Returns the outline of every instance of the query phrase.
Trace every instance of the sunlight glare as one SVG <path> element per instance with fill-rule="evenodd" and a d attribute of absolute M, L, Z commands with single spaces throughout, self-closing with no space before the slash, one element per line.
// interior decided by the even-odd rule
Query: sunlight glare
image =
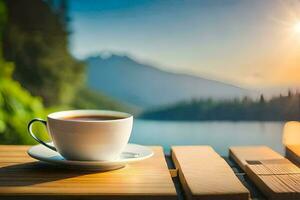
<path fill-rule="evenodd" d="M 294 31 L 299 34 L 300 34 L 300 21 L 298 21 L 294 26 Z"/>

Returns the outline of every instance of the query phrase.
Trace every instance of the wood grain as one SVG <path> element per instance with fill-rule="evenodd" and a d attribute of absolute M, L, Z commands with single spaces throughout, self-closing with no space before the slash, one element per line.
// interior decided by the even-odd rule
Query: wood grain
<path fill-rule="evenodd" d="M 172 158 L 178 171 L 180 180 L 185 191 L 187 198 L 192 199 L 202 199 L 204 200 L 209 199 L 216 200 L 220 199 L 225 200 L 249 200 L 249 192 L 238 179 L 230 167 L 225 160 L 216 153 L 211 147 L 207 146 L 174 146 L 171 148 L 172 152 Z"/>
<path fill-rule="evenodd" d="M 230 155 L 245 171 L 248 176 L 255 184 L 268 198 L 273 199 L 289 199 L 291 200 L 296 199 L 300 199 L 300 169 L 295 165 L 287 159 L 283 157 L 271 149 L 267 147 L 263 147 L 234 147 L 230 148 Z"/>
<path fill-rule="evenodd" d="M 43 196 L 43 199 L 75 199 L 153 199 L 176 199 L 176 191 L 166 163 L 162 148 L 160 147 L 151 147 L 154 152 L 154 156 L 144 161 L 131 164 L 121 169 L 112 171 L 104 172 L 78 171 L 58 168 L 35 160 L 29 157 L 26 152 L 29 146 L 0 146 L 0 199 L 19 199 L 17 198 L 39 199 Z"/>
<path fill-rule="evenodd" d="M 269 160 L 280 159 L 285 158 L 279 154 L 268 147 L 266 146 L 247 146 L 245 147 L 232 147 L 229 149 L 229 153 L 231 157 L 235 160 L 242 169 L 245 170 L 245 167 L 248 161 L 265 160 Z M 237 158 L 238 156 L 238 160 Z"/>

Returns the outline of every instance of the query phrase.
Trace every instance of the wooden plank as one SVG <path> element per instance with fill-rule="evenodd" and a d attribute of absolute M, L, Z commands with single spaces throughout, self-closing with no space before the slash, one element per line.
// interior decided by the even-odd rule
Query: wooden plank
<path fill-rule="evenodd" d="M 284 183 L 275 175 L 261 175 L 251 174 L 251 173 L 250 169 L 249 172 L 247 169 L 247 174 L 250 178 L 255 184 L 268 198 L 268 199 L 277 200 L 281 199 L 284 200 L 289 200 L 298 199 L 300 198 L 294 195 L 294 191 Z"/>
<path fill-rule="evenodd" d="M 247 163 L 247 162 L 251 161 L 262 160 L 268 160 L 281 159 L 284 157 L 279 154 L 268 147 L 264 146 L 249 146 L 245 147 L 231 147 L 229 150 L 230 157 L 234 159 L 237 164 L 245 171 L 245 167 Z"/>
<path fill-rule="evenodd" d="M 286 158 L 290 160 L 297 165 L 300 165 L 300 145 L 289 145 L 285 147 L 285 154 Z"/>
<path fill-rule="evenodd" d="M 185 191 L 187 198 L 192 199 L 204 199 L 202 200 L 211 199 L 216 200 L 220 199 L 225 200 L 243 200 L 241 199 L 249 200 L 249 192 L 238 179 L 230 167 L 225 160 L 216 153 L 211 147 L 207 146 L 174 146 L 171 148 L 172 154 L 172 158 L 176 167 L 178 170 L 180 180 L 183 187 Z"/>
<path fill-rule="evenodd" d="M 286 123 L 285 123 L 283 131 L 283 142 L 284 146 L 296 145 L 300 145 L 299 141 L 300 139 L 300 122 L 296 121 L 290 121 Z"/>
<path fill-rule="evenodd" d="M 124 168 L 117 170 L 105 172 L 77 171 L 65 169 L 61 169 L 36 161 L 28 156 L 26 151 L 29 147 L 19 146 L 0 146 L 1 155 L 10 154 L 14 156 L 5 156 L 0 158 L 0 199 L 13 199 L 26 197 L 29 199 L 38 198 L 51 199 L 70 199 L 75 197 L 81 199 L 159 199 L 163 198 L 170 199 L 176 199 L 177 197 L 174 185 L 164 157 L 163 150 L 161 147 L 151 147 L 154 152 L 154 156 L 146 160 L 128 165 Z"/>
<path fill-rule="evenodd" d="M 300 122 L 295 121 L 291 121 L 286 123 L 285 124 L 283 132 L 283 143 L 285 147 L 286 157 L 294 163 L 298 165 L 300 165 Z"/>
<path fill-rule="evenodd" d="M 267 147 L 230 147 L 230 155 L 240 166 L 245 171 L 248 176 L 265 195 L 271 199 L 300 199 L 300 169 L 295 165 L 287 159 L 284 158 L 280 155 Z"/>

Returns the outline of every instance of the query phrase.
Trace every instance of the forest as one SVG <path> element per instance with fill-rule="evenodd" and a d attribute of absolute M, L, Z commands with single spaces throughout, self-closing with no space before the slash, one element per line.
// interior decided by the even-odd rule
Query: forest
<path fill-rule="evenodd" d="M 170 106 L 146 112 L 139 117 L 144 119 L 161 120 L 173 120 L 196 121 L 222 120 L 225 121 L 277 121 L 300 120 L 300 93 L 296 92 L 294 93 L 289 91 L 287 96 L 281 95 L 266 100 L 262 94 L 259 99 L 255 100 L 245 96 L 243 99 L 223 100 L 218 100 L 220 101 L 210 99 L 200 100 L 193 100 L 189 102 L 183 102 Z"/>

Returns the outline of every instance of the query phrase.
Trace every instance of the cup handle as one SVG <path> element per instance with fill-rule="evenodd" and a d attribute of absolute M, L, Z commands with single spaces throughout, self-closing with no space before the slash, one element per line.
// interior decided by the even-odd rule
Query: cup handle
<path fill-rule="evenodd" d="M 58 151 L 57 150 L 54 146 L 50 145 L 45 142 L 41 140 L 37 137 L 35 135 L 32 130 L 32 126 L 34 122 L 39 122 L 43 124 L 47 127 L 47 122 L 44 120 L 37 118 L 33 119 L 28 123 L 28 131 L 30 134 L 36 141 L 50 149 L 54 151 Z"/>

